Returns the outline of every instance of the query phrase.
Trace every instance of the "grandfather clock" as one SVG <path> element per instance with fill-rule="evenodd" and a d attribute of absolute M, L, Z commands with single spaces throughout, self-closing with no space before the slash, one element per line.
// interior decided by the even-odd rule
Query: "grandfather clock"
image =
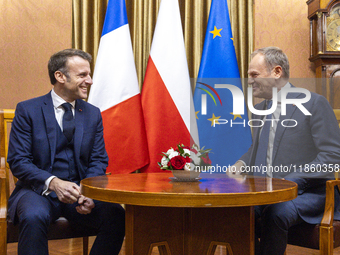
<path fill-rule="evenodd" d="M 335 110 L 340 108 L 340 0 L 307 0 L 308 8 L 308 18 L 310 21 L 310 56 L 309 60 L 315 64 L 317 81 L 316 86 L 316 92 L 325 96 Z"/>

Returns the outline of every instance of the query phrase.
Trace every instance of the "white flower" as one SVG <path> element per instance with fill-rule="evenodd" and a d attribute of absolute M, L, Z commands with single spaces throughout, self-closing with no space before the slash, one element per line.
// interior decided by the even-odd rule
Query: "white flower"
<path fill-rule="evenodd" d="M 199 154 L 191 153 L 191 157 L 190 155 L 192 161 L 195 165 L 199 165 L 200 163 L 200 159 L 198 155 Z"/>
<path fill-rule="evenodd" d="M 188 149 L 184 149 L 184 154 L 186 154 L 190 155 L 191 153 L 192 152 Z"/>
<path fill-rule="evenodd" d="M 169 155 L 168 158 L 170 159 L 174 157 L 179 155 L 180 154 L 176 151 L 172 151 Z"/>
<path fill-rule="evenodd" d="M 168 155 L 169 155 L 175 151 L 173 148 L 171 148 L 165 153 Z"/>
<path fill-rule="evenodd" d="M 168 166 L 169 159 L 166 157 L 164 155 L 161 161 L 161 165 L 164 167 Z"/>
<path fill-rule="evenodd" d="M 184 167 L 184 170 L 189 171 L 193 170 L 191 165 L 193 164 L 187 163 L 186 163 Z"/>

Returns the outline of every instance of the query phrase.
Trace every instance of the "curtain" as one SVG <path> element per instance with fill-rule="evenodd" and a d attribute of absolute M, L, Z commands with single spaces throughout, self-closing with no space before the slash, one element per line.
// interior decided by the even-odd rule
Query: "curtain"
<path fill-rule="evenodd" d="M 142 85 L 149 55 L 152 39 L 157 17 L 159 7 L 161 0 L 126 0 L 127 13 L 136 65 L 138 78 L 140 86 Z M 72 44 L 74 48 L 81 49 L 89 53 L 93 56 L 92 70 L 94 70 L 95 63 L 108 0 L 73 0 L 73 13 Z M 198 73 L 208 19 L 211 0 L 178 0 L 180 8 L 184 37 L 188 63 L 190 76 L 192 78 L 196 78 Z M 227 0 L 228 4 L 235 46 L 241 77 L 247 77 L 247 72 L 250 54 L 253 50 L 253 0 Z"/>

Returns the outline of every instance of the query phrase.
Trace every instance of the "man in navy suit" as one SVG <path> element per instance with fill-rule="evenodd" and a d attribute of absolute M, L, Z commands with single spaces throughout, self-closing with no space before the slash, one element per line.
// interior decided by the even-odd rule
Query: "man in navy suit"
<path fill-rule="evenodd" d="M 13 173 L 18 179 L 15 189 L 9 199 L 9 215 L 13 222 L 19 224 L 19 233 L 18 254 L 26 254 L 39 255 L 48 254 L 48 248 L 47 233 L 50 223 L 62 216 L 81 225 L 87 226 L 98 230 L 98 234 L 91 250 L 91 254 L 119 254 L 125 233 L 125 212 L 121 205 L 96 201 L 82 195 L 80 191 L 80 180 L 88 177 L 105 175 L 108 160 L 103 137 L 103 128 L 100 110 L 84 101 L 87 97 L 88 88 L 92 83 L 90 65 L 92 56 L 80 50 L 72 49 L 67 49 L 54 54 L 49 60 L 48 69 L 51 82 L 54 86 L 51 92 L 46 95 L 19 103 L 17 106 L 10 135 L 8 162 Z"/>
<path fill-rule="evenodd" d="M 272 88 L 277 88 L 278 94 L 278 101 L 276 110 L 269 116 L 252 115 L 252 119 L 272 124 L 268 126 L 268 132 L 265 131 L 265 124 L 261 128 L 254 120 L 253 137 L 253 143 L 249 150 L 234 164 L 240 174 L 246 169 L 252 169 L 254 175 L 261 175 L 265 177 L 275 177 L 293 181 L 298 184 L 298 197 L 291 201 L 270 205 L 259 206 L 255 207 L 255 219 L 256 237 L 260 238 L 260 244 L 256 244 L 256 254 L 267 255 L 283 255 L 286 250 L 288 229 L 292 226 L 304 222 L 312 224 L 320 223 L 322 218 L 325 204 L 325 182 L 329 179 L 334 178 L 334 170 L 339 170 L 340 160 L 340 134 L 338 124 L 331 106 L 323 96 L 311 92 L 311 99 L 301 105 L 312 115 L 305 114 L 296 104 L 286 104 L 286 116 L 282 112 L 285 104 L 281 104 L 281 91 L 288 91 L 287 98 L 297 103 L 307 96 L 289 83 L 289 64 L 287 56 L 277 47 L 268 47 L 257 50 L 253 53 L 248 72 L 249 79 L 248 84 L 252 86 L 254 97 L 266 99 L 254 107 L 258 110 L 265 110 L 273 96 Z M 339 204 L 339 192 L 335 190 L 335 219 L 340 219 Z"/>

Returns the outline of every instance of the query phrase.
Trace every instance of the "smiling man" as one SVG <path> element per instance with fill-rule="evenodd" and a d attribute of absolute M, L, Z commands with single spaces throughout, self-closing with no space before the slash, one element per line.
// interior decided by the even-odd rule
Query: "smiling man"
<path fill-rule="evenodd" d="M 283 61 L 274 65 L 274 63 L 269 63 L 267 66 L 265 55 L 260 53 L 254 52 L 252 55 L 253 57 L 249 65 L 248 74 L 248 84 L 252 86 L 253 92 L 253 96 L 259 98 L 268 99 L 272 99 L 272 88 L 276 87 L 278 91 L 287 84 L 289 77 L 289 65 Z"/>
<path fill-rule="evenodd" d="M 249 149 L 233 167 L 241 172 L 246 172 L 245 169 L 251 169 L 254 176 L 282 178 L 296 182 L 298 186 L 298 197 L 291 201 L 270 205 L 256 206 L 255 213 L 256 241 L 260 240 L 256 247 L 256 254 L 267 255 L 283 255 L 286 249 L 288 229 L 293 226 L 305 222 L 312 224 L 320 223 L 323 215 L 325 203 L 325 184 L 327 180 L 334 177 L 334 166 L 339 169 L 340 159 L 340 133 L 337 121 L 330 105 L 324 97 L 315 93 L 311 93 L 311 98 L 302 105 L 312 114 L 305 114 L 296 104 L 288 104 L 286 108 L 286 115 L 282 114 L 280 95 L 283 89 L 289 89 L 287 99 L 299 101 L 307 96 L 289 82 L 289 64 L 287 56 L 281 49 L 274 47 L 267 47 L 256 50 L 251 56 L 248 73 L 249 77 L 248 84 L 252 87 L 254 97 L 266 99 L 254 107 L 259 110 L 271 109 L 272 90 L 277 87 L 278 95 L 277 107 L 271 115 L 265 116 L 252 115 L 252 119 L 262 120 L 265 124 L 261 127 L 253 127 L 253 143 Z M 335 209 L 334 218 L 340 220 L 339 203 L 339 191 L 335 190 Z M 294 120 L 297 125 L 277 125 L 285 119 Z"/>
<path fill-rule="evenodd" d="M 80 180 L 88 177 L 104 175 L 108 164 L 108 160 L 103 137 L 103 128 L 101 114 L 99 109 L 82 100 L 87 98 L 88 87 L 92 84 L 90 65 L 91 55 L 80 50 L 72 49 L 67 49 L 56 53 L 50 59 L 48 65 L 50 80 L 54 88 L 47 95 L 22 102 L 17 105 L 10 135 L 8 162 L 14 176 L 18 178 L 16 187 L 9 199 L 9 215 L 14 223 L 18 223 L 20 231 L 18 247 L 18 254 L 47 255 L 48 251 L 47 233 L 50 223 L 62 216 L 75 223 L 97 229 L 98 234 L 91 250 L 91 254 L 119 254 L 124 237 L 125 225 L 125 211 L 120 205 L 96 201 L 82 195 L 79 188 Z"/>

